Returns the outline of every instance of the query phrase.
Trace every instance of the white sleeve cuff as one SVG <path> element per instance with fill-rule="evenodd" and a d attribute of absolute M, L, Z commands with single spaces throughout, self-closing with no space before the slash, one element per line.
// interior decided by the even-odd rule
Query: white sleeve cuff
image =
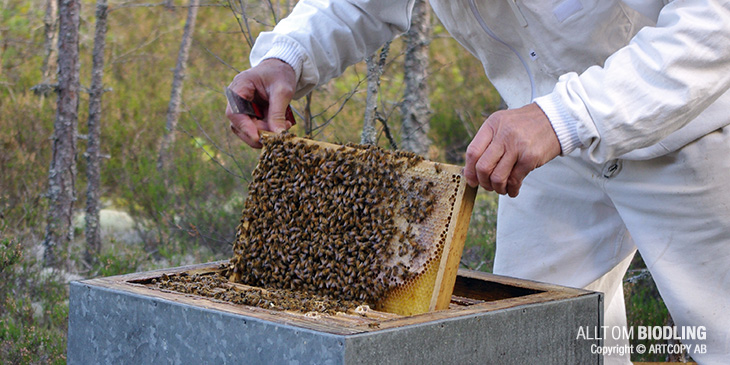
<path fill-rule="evenodd" d="M 559 141 L 562 155 L 568 155 L 577 148 L 584 146 L 579 138 L 577 126 L 578 120 L 572 116 L 568 110 L 564 107 L 556 93 L 553 93 L 534 99 L 534 101 L 542 110 L 546 114 Z"/>
<path fill-rule="evenodd" d="M 264 60 L 273 58 L 278 59 L 290 65 L 294 69 L 296 76 L 296 80 L 298 81 L 301 75 L 305 56 L 301 53 L 299 48 L 293 42 L 284 42 L 281 41 L 273 43 L 272 47 L 255 63 L 259 63 Z M 253 63 L 252 66 L 256 66 Z"/>

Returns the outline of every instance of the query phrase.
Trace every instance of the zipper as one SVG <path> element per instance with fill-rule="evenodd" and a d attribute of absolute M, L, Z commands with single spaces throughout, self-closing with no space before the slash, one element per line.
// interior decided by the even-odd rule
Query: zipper
<path fill-rule="evenodd" d="M 469 0 L 469 5 L 472 12 L 478 22 L 487 35 L 488 35 L 496 41 L 505 46 L 515 54 L 522 64 L 529 78 L 531 89 L 531 101 L 536 98 L 536 89 L 534 77 L 526 61 L 515 48 L 504 41 L 500 38 L 489 28 L 476 7 L 475 0 Z M 518 20 L 523 27 L 527 27 L 527 23 L 519 8 L 514 0 L 506 0 L 510 5 Z"/>

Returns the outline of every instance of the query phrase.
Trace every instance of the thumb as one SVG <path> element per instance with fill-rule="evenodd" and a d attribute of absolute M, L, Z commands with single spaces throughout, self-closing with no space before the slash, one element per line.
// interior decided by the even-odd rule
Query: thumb
<path fill-rule="evenodd" d="M 275 133 L 280 133 L 287 130 L 292 127 L 291 123 L 286 118 L 286 110 L 290 103 L 293 95 L 293 90 L 289 88 L 284 88 L 280 87 L 270 93 L 270 99 L 267 116 L 268 116 L 268 124 L 271 131 Z"/>

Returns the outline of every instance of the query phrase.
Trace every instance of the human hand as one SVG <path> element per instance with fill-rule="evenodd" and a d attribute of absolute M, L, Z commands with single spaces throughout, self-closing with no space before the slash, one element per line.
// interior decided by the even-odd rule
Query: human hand
<path fill-rule="evenodd" d="M 517 196 L 523 180 L 529 172 L 543 165 L 560 154 L 561 148 L 557 137 L 547 117 L 537 104 L 532 103 L 521 108 L 496 112 L 488 117 L 468 147 L 466 153 L 466 163 L 464 174 L 468 184 L 474 187 L 479 185 L 488 190 L 513 197 Z"/>
<path fill-rule="evenodd" d="M 296 75 L 292 67 L 283 61 L 276 59 L 266 59 L 257 66 L 236 75 L 228 87 L 234 92 L 246 100 L 253 101 L 258 98 L 268 102 L 268 109 L 263 111 L 264 115 L 263 120 L 244 114 L 234 114 L 229 103 L 226 109 L 226 115 L 230 122 L 230 127 L 233 133 L 250 146 L 256 148 L 261 148 L 262 146 L 259 140 L 259 130 L 265 130 L 279 133 L 289 129 L 293 125 L 286 118 L 286 110 L 294 94 L 296 86 Z"/>

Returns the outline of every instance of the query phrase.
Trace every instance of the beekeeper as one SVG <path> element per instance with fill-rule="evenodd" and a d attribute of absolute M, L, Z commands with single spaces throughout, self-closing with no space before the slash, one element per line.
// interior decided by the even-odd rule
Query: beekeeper
<path fill-rule="evenodd" d="M 500 193 L 495 273 L 605 292 L 605 326 L 627 326 L 621 280 L 638 247 L 677 326 L 705 326 L 706 340 L 684 339 L 683 344 L 706 344 L 707 353 L 690 353 L 698 363 L 728 363 L 730 357 L 730 111 L 730 1 L 692 0 L 431 0 L 432 8 L 452 36 L 483 63 L 485 73 L 510 108 L 489 116 L 466 150 L 465 175 L 469 183 Z M 263 121 L 227 111 L 233 132 L 248 144 L 258 148 L 258 129 L 281 131 L 291 127 L 283 118 L 286 105 L 360 61 L 408 27 L 413 1 L 381 0 L 303 0 L 271 31 L 260 34 L 250 54 L 252 68 L 237 75 L 229 87 L 250 101 L 255 91 L 271 103 Z M 607 338 L 604 346 L 628 340 Z M 628 362 L 628 355 L 606 361 Z"/>

